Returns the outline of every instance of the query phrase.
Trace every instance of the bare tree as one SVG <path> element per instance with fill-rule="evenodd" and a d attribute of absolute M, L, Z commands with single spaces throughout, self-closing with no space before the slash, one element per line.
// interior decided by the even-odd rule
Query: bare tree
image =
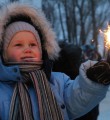
<path fill-rule="evenodd" d="M 84 8 L 84 4 L 85 0 L 83 0 L 79 2 L 76 0 L 76 5 L 79 11 L 79 16 L 80 16 L 79 20 L 80 24 L 80 38 L 78 38 L 82 41 L 80 41 L 80 45 L 86 44 L 85 43 L 86 39 L 85 32 L 85 19 L 84 19 L 86 14 L 85 13 Z"/>
<path fill-rule="evenodd" d="M 42 0 L 43 8 L 44 11 L 49 19 L 50 21 L 51 19 L 52 24 L 55 29 L 55 30 L 59 35 L 60 37 L 62 33 L 62 39 L 67 40 L 69 40 L 67 41 L 81 46 L 87 43 L 92 43 L 97 49 L 98 43 L 98 41 L 99 29 L 103 29 L 104 26 L 107 21 L 110 21 L 109 19 L 110 13 L 110 2 L 107 0 L 89 0 L 91 1 L 85 0 L 52 0 L 54 1 L 48 0 Z M 94 41 L 94 42 L 92 41 L 93 39 Z"/>
<path fill-rule="evenodd" d="M 63 35 L 64 40 L 66 40 L 64 27 L 63 22 L 61 9 L 61 5 L 59 1 L 58 3 L 58 7 L 59 17 L 61 25 L 61 27 Z"/>

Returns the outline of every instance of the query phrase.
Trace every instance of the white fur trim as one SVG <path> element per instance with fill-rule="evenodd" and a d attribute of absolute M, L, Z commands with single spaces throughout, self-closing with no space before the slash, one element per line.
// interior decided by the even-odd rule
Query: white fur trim
<path fill-rule="evenodd" d="M 36 9 L 31 6 L 29 6 L 29 5 L 16 2 L 14 3 L 12 3 L 5 6 L 0 10 L 0 42 L 2 42 L 2 35 L 4 32 L 4 26 L 8 21 L 10 17 L 11 16 L 19 14 L 21 14 L 29 16 L 34 24 L 40 28 L 42 33 L 43 33 L 43 37 L 45 41 L 44 44 L 45 49 L 46 49 L 50 59 L 54 60 L 55 59 L 58 57 L 60 49 L 56 40 L 56 36 L 50 24 L 47 20 L 45 16 L 41 10 L 40 9 Z"/>

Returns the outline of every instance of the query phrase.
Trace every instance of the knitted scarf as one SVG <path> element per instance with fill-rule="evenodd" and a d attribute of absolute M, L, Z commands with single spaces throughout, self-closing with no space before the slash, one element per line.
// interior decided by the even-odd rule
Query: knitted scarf
<path fill-rule="evenodd" d="M 30 96 L 28 90 L 28 86 L 30 82 L 33 86 L 36 93 L 36 96 L 38 100 L 39 110 L 40 116 L 40 120 L 63 120 L 62 114 L 60 109 L 52 92 L 48 81 L 44 72 L 42 68 L 41 69 L 42 63 L 40 62 L 36 64 L 27 65 L 26 63 L 18 63 L 16 64 L 20 66 L 21 73 L 23 77 L 22 77 L 23 79 L 19 81 L 15 84 L 14 89 L 10 106 L 9 120 L 34 120 L 32 108 Z M 14 65 L 16 63 L 10 63 Z"/>

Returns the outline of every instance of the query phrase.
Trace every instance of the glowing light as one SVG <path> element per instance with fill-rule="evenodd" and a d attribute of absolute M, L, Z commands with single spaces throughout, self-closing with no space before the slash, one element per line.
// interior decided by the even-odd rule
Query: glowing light
<path fill-rule="evenodd" d="M 103 32 L 104 42 L 104 46 L 105 48 L 104 53 L 104 57 L 110 64 L 110 25 L 109 25 L 106 27 L 108 28 L 103 31 L 99 30 L 102 34 Z"/>
<path fill-rule="evenodd" d="M 103 31 L 104 37 L 105 47 L 108 49 L 110 49 L 110 25 L 108 25 L 107 29 Z"/>
<path fill-rule="evenodd" d="M 93 38 L 91 41 L 94 42 Z"/>

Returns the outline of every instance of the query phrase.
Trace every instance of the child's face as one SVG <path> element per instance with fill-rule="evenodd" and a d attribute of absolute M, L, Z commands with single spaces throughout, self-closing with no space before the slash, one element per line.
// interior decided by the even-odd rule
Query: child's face
<path fill-rule="evenodd" d="M 40 61 L 42 58 L 41 52 L 39 46 L 35 37 L 31 32 L 23 31 L 21 32 L 19 32 L 15 34 L 10 43 L 7 49 L 7 54 L 9 63 L 10 62 L 33 62 Z"/>

